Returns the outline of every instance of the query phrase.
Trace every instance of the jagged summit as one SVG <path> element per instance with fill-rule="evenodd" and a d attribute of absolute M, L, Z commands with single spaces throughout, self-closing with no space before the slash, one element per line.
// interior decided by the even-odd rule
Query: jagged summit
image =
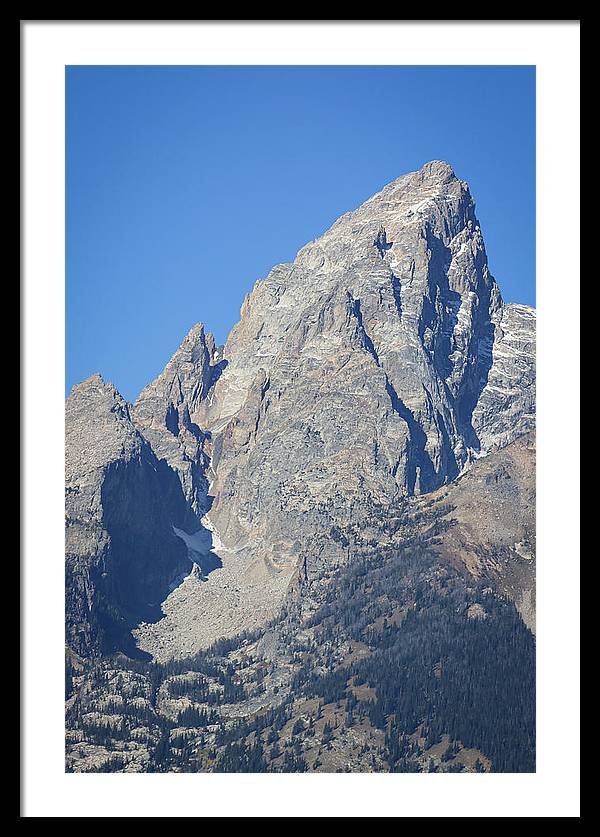
<path fill-rule="evenodd" d="M 474 209 L 475 205 L 466 182 L 458 179 L 449 164 L 441 161 L 431 161 L 417 171 L 400 176 L 386 185 L 357 208 L 341 216 L 324 234 L 301 249 L 296 258 L 296 262 L 313 251 L 316 245 L 323 249 L 323 245 L 341 237 L 345 246 L 355 249 L 360 242 L 359 236 L 363 233 L 370 238 L 375 222 L 385 229 L 388 240 L 393 240 L 391 233 L 408 223 L 419 223 L 433 211 L 440 210 L 445 221 L 452 228 L 462 221 L 477 224 Z M 311 267 L 311 259 L 306 263 Z"/>
<path fill-rule="evenodd" d="M 67 401 L 78 398 L 82 393 L 87 394 L 96 393 L 97 397 L 101 397 L 111 399 L 122 399 L 120 394 L 112 382 L 106 382 L 99 372 L 95 372 L 72 387 L 71 391 L 67 397 Z"/>
<path fill-rule="evenodd" d="M 106 383 L 100 374 L 96 373 L 74 386 L 66 401 L 66 476 L 68 485 L 71 479 L 76 479 L 82 474 L 103 466 L 117 456 L 129 458 L 140 455 L 145 443 L 143 439 L 132 424 L 128 404 L 119 393 L 112 383 Z"/>
<path fill-rule="evenodd" d="M 456 177 L 452 166 L 446 161 L 438 159 L 434 159 L 424 164 L 419 171 L 420 172 L 427 176 L 452 177 Z"/>
<path fill-rule="evenodd" d="M 420 188 L 441 188 L 456 181 L 462 183 L 467 186 L 466 182 L 459 180 L 450 164 L 441 160 L 433 160 L 424 164 L 420 169 L 401 175 L 388 183 L 378 192 L 368 199 L 365 203 L 375 202 L 382 196 L 388 195 L 400 189 L 408 189 L 415 191 Z"/>
<path fill-rule="evenodd" d="M 77 390 L 83 389 L 95 386 L 105 386 L 106 384 L 102 376 L 99 372 L 95 372 L 89 376 L 89 377 L 74 385 L 72 388 L 71 394 Z"/>
<path fill-rule="evenodd" d="M 212 333 L 206 333 L 202 323 L 198 323 L 188 332 L 181 345 L 156 380 L 144 388 L 135 402 L 132 413 L 135 424 L 150 442 L 159 457 L 164 458 L 179 474 L 185 494 L 196 513 L 200 513 L 206 502 L 207 482 L 204 476 L 207 460 L 203 450 L 204 434 L 191 417 L 199 408 L 219 370 L 214 339 Z"/>

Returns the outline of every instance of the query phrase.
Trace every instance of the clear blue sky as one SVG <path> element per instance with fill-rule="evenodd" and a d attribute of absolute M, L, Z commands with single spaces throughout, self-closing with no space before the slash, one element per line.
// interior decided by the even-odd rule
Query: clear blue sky
<path fill-rule="evenodd" d="M 434 159 L 448 160 L 459 177 L 470 182 L 487 247 L 490 266 L 507 301 L 535 303 L 535 67 L 70 67 L 66 69 L 67 271 L 67 389 L 97 370 L 131 400 L 160 371 L 192 325 L 202 320 L 220 344 L 237 320 L 244 294 L 277 263 L 291 261 L 300 247 L 323 232 L 337 217 L 357 206 L 391 180 Z"/>

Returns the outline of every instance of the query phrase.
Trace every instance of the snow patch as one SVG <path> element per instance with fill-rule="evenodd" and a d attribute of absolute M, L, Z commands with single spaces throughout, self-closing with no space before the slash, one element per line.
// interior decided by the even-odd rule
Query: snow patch
<path fill-rule="evenodd" d="M 184 531 L 173 526 L 173 530 L 177 537 L 184 541 L 190 552 L 196 553 L 202 555 L 207 555 L 211 550 L 213 542 L 210 532 L 205 529 L 201 529 L 192 536 Z"/>

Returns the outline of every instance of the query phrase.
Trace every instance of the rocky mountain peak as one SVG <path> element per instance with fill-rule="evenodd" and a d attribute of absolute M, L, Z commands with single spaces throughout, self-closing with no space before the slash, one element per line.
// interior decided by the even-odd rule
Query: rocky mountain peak
<path fill-rule="evenodd" d="M 433 160 L 424 164 L 419 171 L 423 178 L 437 178 L 443 181 L 450 179 L 456 179 L 456 176 L 451 165 L 447 162 L 442 160 Z"/>
<path fill-rule="evenodd" d="M 290 585 L 316 578 L 348 559 L 345 545 L 329 535 L 350 518 L 358 525 L 369 508 L 432 492 L 456 479 L 476 459 L 494 447 L 503 447 L 533 427 L 535 390 L 535 313 L 526 306 L 505 305 L 489 267 L 482 233 L 468 185 L 444 161 L 431 161 L 415 172 L 397 178 L 299 250 L 293 262 L 276 265 L 245 297 L 239 321 L 220 350 L 201 323 L 193 327 L 159 376 L 141 392 L 131 410 L 123 401 L 122 434 L 147 448 L 177 478 L 192 519 L 178 526 L 188 536 L 208 531 L 221 567 L 176 600 L 197 596 L 202 642 L 263 622 L 277 612 Z M 91 378 L 67 410 L 81 428 L 73 406 L 91 404 L 104 383 Z M 83 435 L 74 446 L 83 462 L 95 456 Z M 227 600 L 230 619 L 223 617 L 222 602 Z"/>
<path fill-rule="evenodd" d="M 67 482 L 97 468 L 103 467 L 115 458 L 130 458 L 140 454 L 144 441 L 131 422 L 129 406 L 111 383 L 106 383 L 97 372 L 74 387 L 66 401 L 66 448 Z"/>
<path fill-rule="evenodd" d="M 288 370 L 292 361 L 312 367 L 344 345 L 349 346 L 360 331 L 362 349 L 370 355 L 369 362 L 385 372 L 381 383 L 393 410 L 407 424 L 428 425 L 422 445 L 426 448 L 424 483 L 418 490 L 427 490 L 460 470 L 468 457 L 468 447 L 478 447 L 469 422 L 488 360 L 479 348 L 492 338 L 493 320 L 502 305 L 499 290 L 488 268 L 483 239 L 467 184 L 457 179 L 448 164 L 435 160 L 416 172 L 398 178 L 354 211 L 343 216 L 319 238 L 302 248 L 293 263 L 276 266 L 264 280 L 258 281 L 243 307 L 241 321 L 233 330 L 224 349 L 225 368 L 208 403 L 200 406 L 199 420 L 212 430 L 219 430 L 243 407 L 259 367 L 273 375 L 277 367 Z M 397 472 L 408 491 L 423 481 L 413 473 Z"/>
<path fill-rule="evenodd" d="M 133 421 L 149 441 L 159 457 L 164 458 L 179 475 L 184 492 L 195 512 L 200 512 L 206 501 L 206 483 L 204 472 L 207 462 L 203 449 L 204 434 L 192 418 L 220 371 L 214 338 L 211 333 L 206 333 L 203 323 L 198 323 L 190 330 L 161 374 L 140 393 L 133 408 Z"/>
<path fill-rule="evenodd" d="M 192 327 L 160 375 L 141 392 L 135 403 L 138 420 L 143 422 L 146 416 L 153 421 L 158 420 L 157 412 L 158 402 L 167 410 L 171 407 L 176 409 L 183 407 L 193 412 L 196 406 L 205 396 L 211 381 L 212 370 L 211 365 L 214 359 L 215 343 L 213 335 L 205 332 L 204 324 L 199 323 Z"/>

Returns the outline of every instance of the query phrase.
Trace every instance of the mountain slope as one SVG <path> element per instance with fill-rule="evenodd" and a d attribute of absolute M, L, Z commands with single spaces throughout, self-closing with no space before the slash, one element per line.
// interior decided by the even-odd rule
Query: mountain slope
<path fill-rule="evenodd" d="M 491 584 L 493 588 L 513 601 L 524 622 L 531 631 L 535 634 L 535 465 L 536 447 L 534 434 L 526 434 L 519 437 L 508 446 L 474 462 L 455 482 L 425 497 L 415 499 L 414 507 L 442 512 L 442 519 L 449 527 L 441 539 L 438 549 L 447 560 L 464 565 L 475 580 Z"/>
<path fill-rule="evenodd" d="M 348 562 L 335 573 L 299 579 L 280 614 L 267 626 L 214 645 L 204 652 L 151 664 L 133 662 L 121 656 L 69 667 L 67 765 L 70 770 L 210 772 L 374 772 L 529 772 L 535 768 L 535 641 L 511 601 L 517 599 L 520 565 L 529 573 L 532 559 L 509 549 L 531 524 L 529 472 L 532 439 L 524 439 L 477 462 L 461 479 L 433 494 L 399 501 L 385 508 L 374 503 L 359 526 L 352 521 L 329 535 L 348 547 Z"/>

